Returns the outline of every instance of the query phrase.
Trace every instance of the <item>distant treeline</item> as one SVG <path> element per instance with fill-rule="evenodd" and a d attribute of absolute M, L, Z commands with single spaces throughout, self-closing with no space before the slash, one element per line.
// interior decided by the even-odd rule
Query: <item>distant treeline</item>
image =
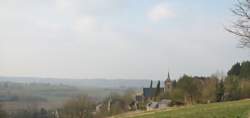
<path fill-rule="evenodd" d="M 234 64 L 230 70 L 228 71 L 227 76 L 223 76 L 225 75 L 219 73 L 208 77 L 200 77 L 196 76 L 192 77 L 192 76 L 185 75 L 179 79 L 173 87 L 173 90 L 160 96 L 162 98 L 167 98 L 172 100 L 176 102 L 181 102 L 185 104 L 203 103 L 216 102 L 226 101 L 233 100 L 237 100 L 246 98 L 250 98 L 250 63 L 249 61 L 245 61 L 243 62 Z"/>

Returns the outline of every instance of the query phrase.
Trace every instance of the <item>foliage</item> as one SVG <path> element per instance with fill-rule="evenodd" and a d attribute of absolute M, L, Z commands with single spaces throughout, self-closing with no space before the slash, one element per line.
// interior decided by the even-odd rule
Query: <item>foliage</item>
<path fill-rule="evenodd" d="M 228 76 L 239 76 L 241 80 L 242 79 L 250 79 L 250 61 L 245 61 L 241 63 L 238 63 L 234 64 L 230 70 L 228 72 Z"/>
<path fill-rule="evenodd" d="M 161 99 L 170 99 L 175 103 L 183 103 L 188 104 L 203 103 L 218 102 L 236 100 L 247 98 L 250 98 L 250 63 L 249 61 L 245 61 L 243 62 L 234 64 L 230 70 L 228 71 L 228 75 L 229 76 L 225 77 L 221 74 L 218 74 L 207 77 L 200 77 L 194 76 L 194 77 L 186 75 L 182 76 L 178 81 L 177 80 L 174 87 L 173 85 L 173 90 L 170 92 L 165 92 L 165 93 L 161 95 Z"/>
<path fill-rule="evenodd" d="M 2 105 L 0 105 L 0 118 L 6 118 L 7 114 L 2 108 Z"/>
<path fill-rule="evenodd" d="M 234 75 L 235 76 L 239 76 L 240 74 L 241 68 L 241 64 L 240 63 L 236 63 L 236 65 L 235 63 L 229 71 L 228 72 L 229 77 L 230 76 Z"/>
<path fill-rule="evenodd" d="M 249 79 L 250 81 L 250 61 L 244 61 L 246 62 L 242 62 L 241 65 L 240 76 L 239 74 L 240 78 L 245 79 Z"/>
<path fill-rule="evenodd" d="M 200 85 L 198 85 L 200 90 L 200 93 L 201 95 L 197 97 L 197 102 L 200 103 L 206 103 L 215 102 L 216 100 L 216 95 L 217 87 L 216 87 L 218 82 L 218 78 L 216 77 L 210 76 L 212 77 L 197 77 L 197 78 L 199 81 Z"/>
<path fill-rule="evenodd" d="M 240 91 L 241 94 L 241 99 L 250 98 L 250 81 L 248 80 L 242 80 L 241 79 L 240 84 L 241 90 L 240 88 L 241 92 Z"/>
<path fill-rule="evenodd" d="M 160 90 L 160 81 L 158 81 L 155 93 L 155 96 L 156 100 L 158 96 L 159 97 L 161 91 Z"/>
<path fill-rule="evenodd" d="M 179 103 L 179 102 L 183 103 L 184 101 L 184 95 L 183 90 L 178 88 L 175 88 L 172 90 L 173 91 L 169 93 L 169 97 L 172 101 L 173 100 L 174 103 Z"/>
<path fill-rule="evenodd" d="M 39 109 L 41 110 L 33 109 L 19 110 L 20 111 L 10 114 L 4 118 L 55 118 L 55 116 L 50 112 L 43 108 Z"/>
<path fill-rule="evenodd" d="M 91 101 L 91 99 L 87 96 L 80 96 L 73 98 L 65 103 L 61 111 L 60 116 L 63 118 L 93 118 L 92 113 L 95 109 L 95 105 L 93 101 Z"/>
<path fill-rule="evenodd" d="M 177 82 L 178 81 L 174 80 L 172 82 L 172 87 L 175 88 L 177 84 Z"/>
<path fill-rule="evenodd" d="M 224 95 L 226 100 L 234 100 L 246 98 L 250 98 L 250 92 L 249 94 L 250 88 L 250 61 L 245 61 L 241 63 L 238 63 L 234 64 L 230 70 L 228 72 L 228 76 L 225 81 L 224 83 L 225 87 L 225 95 Z"/>
<path fill-rule="evenodd" d="M 153 83 L 152 79 L 150 83 L 150 88 L 152 88 Z"/>
<path fill-rule="evenodd" d="M 122 113 L 127 112 L 130 110 L 130 105 L 133 101 L 133 99 L 134 91 L 130 89 L 128 90 L 123 94 L 125 95 L 121 95 L 116 93 L 111 93 L 110 97 L 108 97 L 102 102 L 103 104 L 103 106 L 100 112 L 100 113 L 96 114 L 99 116 L 110 116 Z M 111 108 L 108 108 L 109 107 Z"/>
<path fill-rule="evenodd" d="M 217 83 L 216 88 L 216 101 L 219 102 L 223 101 L 224 93 L 225 89 L 223 80 L 221 80 Z"/>
<path fill-rule="evenodd" d="M 216 102 L 216 95 L 218 79 L 217 77 L 194 77 L 193 77 L 185 75 L 182 77 L 177 81 L 176 81 L 175 85 L 172 90 L 173 91 L 167 92 L 165 92 L 162 96 L 161 94 L 161 99 L 170 99 L 175 103 L 183 103 L 190 104 L 199 103 L 203 103 Z"/>
<path fill-rule="evenodd" d="M 225 99 L 228 100 L 236 100 L 240 99 L 240 91 L 241 93 L 240 89 L 241 91 L 240 84 L 240 78 L 236 76 L 228 76 L 225 81 Z"/>
<path fill-rule="evenodd" d="M 200 84 L 198 80 L 196 79 L 194 79 L 190 76 L 184 75 L 177 83 L 177 88 L 179 88 L 183 91 L 184 95 L 185 103 L 190 104 L 190 103 L 193 104 L 195 100 L 196 97 L 200 95 L 200 91 L 199 86 Z"/>

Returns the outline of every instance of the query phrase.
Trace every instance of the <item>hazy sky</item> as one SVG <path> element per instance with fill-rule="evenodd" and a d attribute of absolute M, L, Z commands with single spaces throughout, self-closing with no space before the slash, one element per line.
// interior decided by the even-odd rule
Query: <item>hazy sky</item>
<path fill-rule="evenodd" d="M 237 48 L 237 40 L 230 34 L 224 31 L 224 27 L 228 25 L 232 21 L 233 17 L 229 10 L 234 3 L 230 0 L 0 0 L 0 75 L 5 76 L 26 76 L 47 77 L 70 78 L 110 78 L 114 79 L 118 78 L 129 79 L 164 79 L 169 71 L 175 79 L 185 73 L 195 75 L 209 75 L 218 71 L 226 71 L 235 62 L 249 59 L 250 55 L 250 50 Z"/>

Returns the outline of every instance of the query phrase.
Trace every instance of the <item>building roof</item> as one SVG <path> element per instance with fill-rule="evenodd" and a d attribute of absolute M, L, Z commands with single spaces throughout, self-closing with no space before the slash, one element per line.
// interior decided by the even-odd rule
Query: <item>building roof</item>
<path fill-rule="evenodd" d="M 171 80 L 169 72 L 168 71 L 168 76 L 166 80 L 165 81 L 165 85 L 167 82 L 171 82 Z"/>
<path fill-rule="evenodd" d="M 158 88 L 143 88 L 143 96 L 146 97 L 154 97 L 155 95 L 156 89 Z M 164 90 L 164 88 L 160 88 L 160 92 L 163 92 Z"/>
<path fill-rule="evenodd" d="M 168 78 L 166 79 L 171 80 L 170 77 L 169 71 L 168 73 Z"/>
<path fill-rule="evenodd" d="M 161 104 L 170 104 L 172 101 L 173 100 L 167 99 L 163 99 L 158 103 Z"/>
<path fill-rule="evenodd" d="M 158 102 L 151 102 L 147 104 L 147 107 L 153 108 L 157 108 L 159 106 Z"/>

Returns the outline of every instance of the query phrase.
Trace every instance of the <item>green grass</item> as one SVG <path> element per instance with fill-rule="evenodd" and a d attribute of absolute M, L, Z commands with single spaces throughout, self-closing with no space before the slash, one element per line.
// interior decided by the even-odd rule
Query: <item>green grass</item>
<path fill-rule="evenodd" d="M 217 103 L 201 105 L 197 105 L 189 106 L 181 108 L 175 108 L 167 110 L 164 111 L 164 110 L 148 112 L 143 112 L 145 113 L 138 114 L 131 118 L 250 118 L 250 100 L 240 100 L 242 101 L 227 102 L 221 103 Z"/>

